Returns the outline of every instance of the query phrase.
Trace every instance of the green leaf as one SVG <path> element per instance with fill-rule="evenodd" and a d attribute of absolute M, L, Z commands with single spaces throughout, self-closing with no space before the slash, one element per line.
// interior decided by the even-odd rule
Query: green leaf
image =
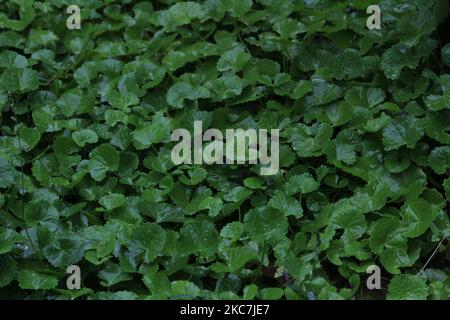
<path fill-rule="evenodd" d="M 72 133 L 72 137 L 75 143 L 81 147 L 83 147 L 87 144 L 92 144 L 98 142 L 98 136 L 95 132 L 95 131 L 88 129 L 84 129 L 79 131 Z"/>
<path fill-rule="evenodd" d="M 246 300 L 250 300 L 254 299 L 258 292 L 258 288 L 256 285 L 252 284 L 250 285 L 245 287 L 243 291 L 243 299 Z"/>
<path fill-rule="evenodd" d="M 231 71 L 236 72 L 240 71 L 243 67 L 251 58 L 249 54 L 244 51 L 241 47 L 236 47 L 231 50 L 224 53 L 220 58 L 217 64 L 217 70 L 222 72 Z"/>
<path fill-rule="evenodd" d="M 119 110 L 107 110 L 105 113 L 105 120 L 107 125 L 111 127 L 113 127 L 118 123 L 120 122 L 126 125 L 128 122 L 128 116 L 123 112 Z"/>
<path fill-rule="evenodd" d="M 400 225 L 400 221 L 394 218 L 385 217 L 376 221 L 371 230 L 369 242 L 369 246 L 374 253 L 380 254 L 383 250 L 385 246 L 387 247 L 398 246 L 404 244 L 405 240 L 402 236 L 398 231 Z"/>
<path fill-rule="evenodd" d="M 224 200 L 231 202 L 236 202 L 238 203 L 245 200 L 246 199 L 252 194 L 252 190 L 242 187 L 238 186 L 228 191 L 224 196 Z"/>
<path fill-rule="evenodd" d="M 388 291 L 387 300 L 423 300 L 427 298 L 428 294 L 428 288 L 424 279 L 416 275 L 403 274 L 401 275 L 397 275 L 393 277 L 389 284 Z"/>
<path fill-rule="evenodd" d="M 268 241 L 272 243 L 278 241 L 284 237 L 287 231 L 288 226 L 286 217 L 280 211 L 269 208 L 262 207 L 250 210 L 246 215 L 244 219 L 245 230 L 252 240 L 257 242 Z"/>
<path fill-rule="evenodd" d="M 52 240 L 51 244 L 44 247 L 43 252 L 46 258 L 53 266 L 58 268 L 65 267 L 78 263 L 83 257 L 85 252 L 86 244 L 80 236 L 74 233 L 66 232 L 63 234 L 59 234 L 54 238 Z"/>
<path fill-rule="evenodd" d="M 446 178 L 448 179 L 444 180 L 443 187 L 444 185 L 445 191 L 445 192 L 447 200 L 450 200 L 450 178 Z"/>
<path fill-rule="evenodd" d="M 139 104 L 140 100 L 139 99 L 135 94 L 131 93 L 121 93 L 117 91 L 113 91 L 108 94 L 107 99 L 110 104 L 115 108 L 117 108 L 125 112 L 129 112 L 129 107 Z"/>
<path fill-rule="evenodd" d="M 150 124 L 141 129 L 137 130 L 132 133 L 133 137 L 133 143 L 137 150 L 141 150 L 149 148 L 153 144 L 159 143 L 165 139 L 169 134 L 168 128 L 169 124 L 168 119 L 161 113 L 156 113 Z"/>
<path fill-rule="evenodd" d="M 291 176 L 288 180 L 283 186 L 284 192 L 288 195 L 293 195 L 299 193 L 306 194 L 314 191 L 319 188 L 319 183 L 315 181 L 313 177 L 308 173 L 303 173 L 305 174 Z"/>
<path fill-rule="evenodd" d="M 119 167 L 119 154 L 114 147 L 108 144 L 103 144 L 92 151 L 90 155 L 89 169 L 91 177 L 96 181 L 100 181 L 104 179 L 107 172 L 112 171 L 117 171 Z"/>
<path fill-rule="evenodd" d="M 39 78 L 38 73 L 34 70 L 27 68 L 21 68 L 19 69 L 6 69 L 0 76 L 0 88 L 6 91 L 15 91 L 24 93 L 27 92 L 32 91 L 37 89 L 39 85 Z"/>
<path fill-rule="evenodd" d="M 162 26 L 168 30 L 166 31 L 172 31 L 178 26 L 179 26 L 191 23 L 192 20 L 204 18 L 206 14 L 205 10 L 202 5 L 191 1 L 188 1 L 175 4 L 166 10 L 159 11 L 153 14 L 150 19 L 151 23 L 158 26 Z"/>
<path fill-rule="evenodd" d="M 59 214 L 55 207 L 53 207 L 51 203 L 45 200 L 35 199 L 26 204 L 24 211 L 24 215 L 25 221 L 29 226 L 35 226 L 39 223 L 47 224 L 53 228 L 58 225 Z"/>
<path fill-rule="evenodd" d="M 409 148 L 413 148 L 423 135 L 423 128 L 420 120 L 412 116 L 403 116 L 397 118 L 392 121 L 384 128 L 383 133 L 383 142 L 387 151 L 399 149 L 400 147 L 405 145 Z"/>
<path fill-rule="evenodd" d="M 67 117 L 69 117 L 76 113 L 77 110 L 80 109 L 83 103 L 83 95 L 81 90 L 77 89 L 75 89 L 64 92 L 58 100 L 57 105 L 63 114 Z"/>
<path fill-rule="evenodd" d="M 177 298 L 175 297 L 179 297 L 182 298 L 182 297 L 191 299 L 197 297 L 200 293 L 200 289 L 193 283 L 188 281 L 182 280 L 178 280 L 173 282 L 172 281 L 171 289 L 172 293 L 172 297 Z"/>
<path fill-rule="evenodd" d="M 244 230 L 244 226 L 242 223 L 238 222 L 231 222 L 224 226 L 221 231 L 220 234 L 221 237 L 226 238 L 233 242 L 239 240 Z"/>
<path fill-rule="evenodd" d="M 258 293 L 258 296 L 263 300 L 277 300 L 281 299 L 284 295 L 284 293 L 283 289 L 279 288 L 263 288 L 265 289 L 261 289 Z"/>
<path fill-rule="evenodd" d="M 220 6 L 221 10 L 230 12 L 231 16 L 236 17 L 241 17 L 249 11 L 252 6 L 252 0 L 225 0 L 221 2 Z"/>
<path fill-rule="evenodd" d="M 412 247 L 409 251 L 404 244 L 402 247 L 391 247 L 384 250 L 380 255 L 380 262 L 389 273 L 394 274 L 400 274 L 401 272 L 400 268 L 404 268 L 413 266 L 419 257 L 420 247 Z"/>
<path fill-rule="evenodd" d="M 81 87 L 88 87 L 91 81 L 94 80 L 98 73 L 98 64 L 92 61 L 90 61 L 85 63 L 79 68 L 74 72 L 74 78 Z"/>
<path fill-rule="evenodd" d="M 231 98 L 232 97 L 239 96 L 242 92 L 245 85 L 241 78 L 235 75 L 226 75 L 207 83 L 207 88 L 211 91 L 211 95 L 214 101 L 219 101 Z"/>
<path fill-rule="evenodd" d="M 117 284 L 122 282 L 131 280 L 132 276 L 131 275 L 124 272 L 123 271 L 118 265 L 108 265 L 107 267 L 103 269 L 99 272 L 98 276 L 101 281 L 101 285 L 105 287 L 111 287 Z"/>
<path fill-rule="evenodd" d="M 303 209 L 300 202 L 294 198 L 287 195 L 282 191 L 276 189 L 274 193 L 268 204 L 269 206 L 278 210 L 283 213 L 287 216 L 291 215 L 297 218 L 301 218 L 303 215 Z"/>
<path fill-rule="evenodd" d="M 167 297 L 171 296 L 172 285 L 170 281 L 166 275 L 162 272 L 158 272 L 154 274 L 145 275 L 143 280 L 145 284 L 152 292 L 155 295 Z"/>
<path fill-rule="evenodd" d="M 450 67 L 450 44 L 447 44 L 441 48 L 441 52 L 442 60 L 446 66 Z"/>
<path fill-rule="evenodd" d="M 0 68 L 26 68 L 28 64 L 27 59 L 22 55 L 18 54 L 15 52 L 7 50 L 1 53 L 0 54 Z"/>
<path fill-rule="evenodd" d="M 171 106 L 177 109 L 185 108 L 185 100 L 196 101 L 203 98 L 208 98 L 210 95 L 209 91 L 205 88 L 201 86 L 199 87 L 195 87 L 188 83 L 184 82 L 178 82 L 170 87 L 167 93 L 167 103 Z"/>
<path fill-rule="evenodd" d="M 0 226 L 0 240 L 1 238 L 0 245 L 0 255 L 10 252 L 13 248 L 14 244 L 18 238 L 17 234 L 14 230 L 5 228 Z"/>
<path fill-rule="evenodd" d="M 288 138 L 289 141 L 292 145 L 292 147 L 299 157 L 307 157 L 318 156 L 322 154 L 325 147 L 331 138 L 333 131 L 332 127 L 327 124 L 316 124 L 311 126 L 307 126 L 302 124 L 297 126 L 293 126 L 285 129 L 284 133 Z"/>
<path fill-rule="evenodd" d="M 318 106 L 329 103 L 339 98 L 342 94 L 342 90 L 338 85 L 330 84 L 322 80 L 317 80 L 313 82 L 313 88 L 312 95 L 307 97 L 307 104 L 309 105 Z"/>
<path fill-rule="evenodd" d="M 184 224 L 180 231 L 180 246 L 182 250 L 186 253 L 195 253 L 206 257 L 210 256 L 216 252 L 219 238 L 218 233 L 214 225 L 211 221 L 205 220 L 196 220 L 191 222 Z"/>
<path fill-rule="evenodd" d="M 0 255 L 0 288 L 2 288 L 10 284 L 16 277 L 17 269 L 17 265 L 16 260 L 9 255 Z"/>
<path fill-rule="evenodd" d="M 125 301 L 136 300 L 138 299 L 138 295 L 136 293 L 128 291 L 107 292 L 100 291 L 89 297 L 93 300 L 103 300 L 118 301 L 123 300 Z"/>
<path fill-rule="evenodd" d="M 346 97 L 346 101 L 353 107 L 361 107 L 371 109 L 378 105 L 384 101 L 385 97 L 383 90 L 376 88 L 354 87 L 347 92 Z"/>
<path fill-rule="evenodd" d="M 144 255 L 144 260 L 148 263 L 153 261 L 161 254 L 166 242 L 166 234 L 165 230 L 158 225 L 154 223 L 145 223 L 141 225 L 134 228 L 127 245 L 129 250 L 133 253 L 142 254 Z"/>
<path fill-rule="evenodd" d="M 47 30 L 40 30 L 34 29 L 30 31 L 29 39 L 33 44 L 35 46 L 47 46 L 55 42 L 58 38 L 54 33 L 53 31 Z"/>
<path fill-rule="evenodd" d="M 244 181 L 244 185 L 247 187 L 251 189 L 264 189 L 263 185 L 265 182 L 262 178 L 256 177 L 249 177 L 251 178 L 246 178 Z"/>
<path fill-rule="evenodd" d="M 206 42 L 199 42 L 194 44 L 183 47 L 183 48 L 168 52 L 164 58 L 163 57 L 162 63 L 170 69 L 168 70 L 174 71 L 182 67 L 188 63 L 194 62 L 201 58 L 203 58 L 217 54 L 217 50 L 216 45 Z"/>
<path fill-rule="evenodd" d="M 15 142 L 15 145 L 23 150 L 28 151 L 32 150 L 38 143 L 41 138 L 41 135 L 37 129 L 33 128 L 28 128 L 24 126 L 22 126 L 19 130 L 18 134 L 17 139 Z"/>
<path fill-rule="evenodd" d="M 4 188 L 8 187 L 13 184 L 14 180 L 14 169 L 10 162 L 6 161 L 4 158 L 0 157 L 0 188 Z"/>
<path fill-rule="evenodd" d="M 386 50 L 382 56 L 382 59 L 380 67 L 388 78 L 395 80 L 399 78 L 403 69 L 406 67 L 410 69 L 415 69 L 418 65 L 421 57 L 427 55 L 436 46 L 436 42 L 430 39 L 426 39 L 429 41 L 424 41 L 418 46 L 409 46 L 405 44 L 401 43 L 397 44 Z"/>
<path fill-rule="evenodd" d="M 402 223 L 407 226 L 407 230 L 403 234 L 407 237 L 413 238 L 422 235 L 431 225 L 437 215 L 437 210 L 431 204 L 424 200 L 417 200 L 415 201 L 407 202 L 402 208 L 402 214 L 403 218 Z"/>
<path fill-rule="evenodd" d="M 221 251 L 227 264 L 229 272 L 236 272 L 246 265 L 245 264 L 254 259 L 255 259 L 258 251 L 255 247 L 246 246 L 246 247 L 239 246 L 235 247 L 225 248 L 221 250 Z"/>
<path fill-rule="evenodd" d="M 21 289 L 32 290 L 47 290 L 56 288 L 58 284 L 58 280 L 55 276 L 49 275 L 34 271 L 28 270 L 23 270 L 19 272 L 18 277 L 19 285 Z"/>
<path fill-rule="evenodd" d="M 432 169 L 438 174 L 445 174 L 445 173 L 450 166 L 450 147 L 448 146 L 442 146 L 444 147 L 439 147 L 434 149 L 430 154 L 429 159 L 429 163 Z"/>
<path fill-rule="evenodd" d="M 107 210 L 112 210 L 119 207 L 123 206 L 125 204 L 126 200 L 125 196 L 121 194 L 108 194 L 110 195 L 103 196 L 99 201 L 102 206 Z"/>

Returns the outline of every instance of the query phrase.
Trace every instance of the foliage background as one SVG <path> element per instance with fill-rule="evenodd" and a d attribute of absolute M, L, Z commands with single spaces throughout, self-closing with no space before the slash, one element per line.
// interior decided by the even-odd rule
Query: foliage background
<path fill-rule="evenodd" d="M 449 299 L 448 200 L 450 196 L 450 49 L 448 5 L 446 0 L 381 0 L 383 29 L 368 31 L 366 9 L 374 1 L 280 0 L 133 1 L 13 0 L 0 2 L 0 297 L 10 299 L 164 299 L 168 298 L 233 299 Z M 258 166 L 173 166 L 170 160 L 170 132 L 177 128 L 192 128 L 194 119 L 216 128 L 281 128 L 281 169 L 277 176 L 260 177 Z M 83 290 L 66 291 L 66 267 L 74 263 L 82 268 Z M 367 266 L 374 264 L 381 266 L 383 290 L 368 291 L 365 286 Z M 82 9 L 82 30 L 67 30 L 65 8 L 77 3 Z"/>

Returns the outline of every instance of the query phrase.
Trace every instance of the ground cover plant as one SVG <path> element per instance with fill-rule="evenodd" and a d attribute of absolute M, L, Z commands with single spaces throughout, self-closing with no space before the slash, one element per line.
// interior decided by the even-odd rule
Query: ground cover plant
<path fill-rule="evenodd" d="M 348 0 L 207 0 L 203 1 L 59 0 L 13 0 L 0 2 L 0 298 L 13 299 L 448 299 L 450 290 L 449 266 L 450 130 L 450 21 L 447 0 Z M 280 129 L 280 169 L 276 175 L 260 176 L 259 165 L 174 165 L 171 160 L 171 132 L 179 127 L 191 129 L 195 120 L 201 120 L 206 128 Z M 382 29 L 368 30 L 366 8 L 377 3 L 382 11 Z M 81 8 L 81 29 L 68 30 L 66 7 L 75 4 Z M 81 290 L 67 289 L 67 267 L 74 265 L 81 269 Z M 367 289 L 367 267 L 374 265 L 381 269 L 381 290 Z"/>

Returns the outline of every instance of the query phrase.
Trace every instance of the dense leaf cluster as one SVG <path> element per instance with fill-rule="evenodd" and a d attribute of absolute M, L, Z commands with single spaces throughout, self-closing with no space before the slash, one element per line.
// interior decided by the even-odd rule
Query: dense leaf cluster
<path fill-rule="evenodd" d="M 155 1 L 109 0 L 13 0 L 0 2 L 0 296 L 6 298 L 63 299 L 150 299 L 183 298 L 218 299 L 353 299 L 448 299 L 450 290 L 448 201 L 450 194 L 450 45 L 447 0 L 381 0 L 382 30 L 366 29 L 368 0 L 255 0 Z M 280 129 L 280 172 L 273 176 L 259 176 L 258 165 L 172 165 L 170 134 L 175 128 L 192 128 L 194 120 L 203 120 L 204 127 Z M 81 267 L 83 290 L 66 290 L 66 267 L 75 264 Z M 82 12 L 82 30 L 67 30 L 65 8 L 78 3 Z M 367 266 L 376 264 L 382 269 L 382 290 L 367 291 Z"/>

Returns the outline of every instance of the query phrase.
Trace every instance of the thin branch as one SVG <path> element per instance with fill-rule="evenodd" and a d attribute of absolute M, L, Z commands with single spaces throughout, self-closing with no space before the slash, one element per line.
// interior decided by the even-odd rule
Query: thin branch
<path fill-rule="evenodd" d="M 448 236 L 444 236 L 440 241 L 429 258 L 425 264 L 422 268 L 418 273 L 419 276 L 425 269 L 432 259 L 436 254 L 440 246 L 447 237 Z"/>

